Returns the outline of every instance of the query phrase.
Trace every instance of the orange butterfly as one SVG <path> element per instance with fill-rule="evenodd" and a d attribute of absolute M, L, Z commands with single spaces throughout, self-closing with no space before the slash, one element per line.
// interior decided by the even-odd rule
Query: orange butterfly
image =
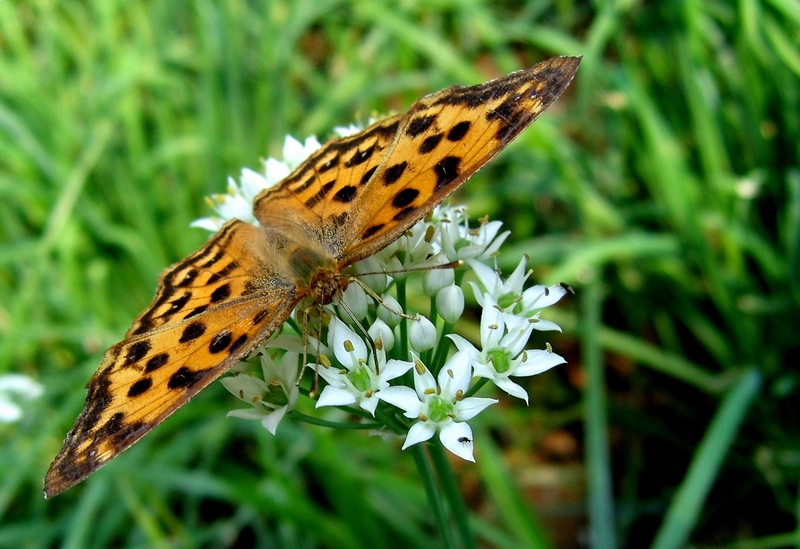
<path fill-rule="evenodd" d="M 134 321 L 124 340 L 111 347 L 89 383 L 85 406 L 45 476 L 45 497 L 52 497 L 79 482 L 134 443 L 251 352 L 279 328 L 304 297 L 320 304 L 330 304 L 348 286 L 344 268 L 377 252 L 394 241 L 468 179 L 553 103 L 571 82 L 581 58 L 560 56 L 495 80 L 469 87 L 454 86 L 420 99 L 406 113 L 378 121 L 356 135 L 328 142 L 280 183 L 260 193 L 253 203 L 259 227 L 237 220 L 230 221 L 198 251 L 161 273 L 154 302 Z"/>

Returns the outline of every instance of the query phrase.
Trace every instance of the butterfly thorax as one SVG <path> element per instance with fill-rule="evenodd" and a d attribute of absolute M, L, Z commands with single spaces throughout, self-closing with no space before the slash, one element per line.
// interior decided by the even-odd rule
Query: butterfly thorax
<path fill-rule="evenodd" d="M 325 305 L 331 303 L 334 297 L 344 291 L 348 285 L 347 277 L 341 275 L 336 261 L 332 258 L 321 252 L 305 246 L 299 246 L 290 254 L 289 265 L 298 287 L 304 289 L 314 298 L 315 302 Z"/>

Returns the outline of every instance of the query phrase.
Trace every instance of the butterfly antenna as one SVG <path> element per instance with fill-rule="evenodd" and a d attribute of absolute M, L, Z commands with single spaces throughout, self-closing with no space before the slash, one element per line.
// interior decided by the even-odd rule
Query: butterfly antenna
<path fill-rule="evenodd" d="M 375 366 L 375 373 L 380 375 L 378 358 L 376 345 L 374 341 L 362 324 L 342 298 L 340 297 L 338 305 L 342 307 L 347 314 L 353 321 L 359 330 L 369 343 Z"/>
<path fill-rule="evenodd" d="M 387 270 L 371 272 L 358 273 L 349 275 L 352 279 L 357 280 L 355 277 L 374 275 L 387 275 L 412 272 L 417 271 L 424 271 L 444 269 L 454 269 L 464 265 L 464 260 L 457 260 L 451 262 L 429 266 L 423 266 L 399 269 L 395 270 Z"/>
<path fill-rule="evenodd" d="M 416 315 L 409 315 L 394 309 L 385 303 L 383 299 L 373 290 L 361 280 L 353 277 L 351 280 L 363 288 L 378 304 L 382 306 L 393 314 L 405 319 L 415 321 L 419 321 L 420 317 Z M 386 274 L 384 273 L 372 273 L 375 274 Z M 361 273 L 366 274 L 370 273 Z"/>

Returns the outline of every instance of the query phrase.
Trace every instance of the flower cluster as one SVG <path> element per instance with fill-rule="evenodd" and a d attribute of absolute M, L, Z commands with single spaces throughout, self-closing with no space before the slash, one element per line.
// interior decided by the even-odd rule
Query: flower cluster
<path fill-rule="evenodd" d="M 0 423 L 11 423 L 22 419 L 23 411 L 19 401 L 25 401 L 34 400 L 43 394 L 43 387 L 38 382 L 27 376 L 20 374 L 4 374 L 0 376 Z"/>
<path fill-rule="evenodd" d="M 556 324 L 540 318 L 540 310 L 557 302 L 567 291 L 562 285 L 523 287 L 530 274 L 524 257 L 509 278 L 501 278 L 496 269 L 485 264 L 494 260 L 509 231 L 501 232 L 502 222 L 481 219 L 476 228 L 470 224 L 465 207 L 441 206 L 380 252 L 352 266 L 352 280 L 339 299 L 319 310 L 323 313 L 309 323 L 293 319 L 278 336 L 270 339 L 256 358 L 261 362 L 261 377 L 252 372 L 237 372 L 221 381 L 230 392 L 248 404 L 249 408 L 231 411 L 228 416 L 259 420 L 273 435 L 281 419 L 296 405 L 301 391 L 297 382 L 299 369 L 306 365 L 315 380 L 320 376 L 325 384 L 318 396 L 312 391 L 303 391 L 317 398 L 316 407 L 343 406 L 377 420 L 371 424 L 406 435 L 403 449 L 438 435 L 445 448 L 464 459 L 473 461 L 473 436 L 468 421 L 498 400 L 472 396 L 474 379 L 485 378 L 507 393 L 528 402 L 527 392 L 511 378 L 535 375 L 566 361 L 549 349 L 525 350 L 533 330 L 560 330 Z M 216 216 L 197 220 L 193 225 L 216 231 L 232 216 L 256 224 L 250 207 L 257 193 L 281 180 L 320 145 L 313 137 L 303 144 L 289 136 L 284 144 L 284 161 L 266 160 L 263 174 L 243 169 L 239 185 L 231 179 L 228 194 L 211 197 Z M 465 308 L 464 286 L 470 287 L 481 312 L 480 342 L 473 343 L 451 331 Z M 406 280 L 413 272 L 422 270 L 422 291 L 431 299 L 428 314 L 406 309 Z M 351 133 L 358 128 L 341 128 L 339 135 Z"/>

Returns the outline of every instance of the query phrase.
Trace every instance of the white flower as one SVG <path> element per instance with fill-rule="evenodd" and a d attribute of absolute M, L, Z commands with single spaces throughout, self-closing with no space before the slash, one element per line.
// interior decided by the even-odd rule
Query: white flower
<path fill-rule="evenodd" d="M 396 240 L 373 256 L 379 263 L 385 271 L 390 272 L 394 279 L 404 279 L 407 275 L 405 271 L 440 265 L 447 262 L 446 257 L 440 253 L 441 247 L 436 240 L 436 225 L 424 219 L 417 223 Z"/>
<path fill-rule="evenodd" d="M 439 211 L 434 213 L 434 219 L 440 218 L 436 225 L 439 234 L 438 240 L 448 261 L 472 259 L 486 260 L 497 254 L 499 248 L 511 232 L 508 231 L 498 234 L 502 225 L 501 221 L 494 221 L 490 222 L 486 219 L 480 219 L 480 226 L 476 229 L 469 227 L 469 220 L 464 206 L 456 207 L 442 207 Z"/>
<path fill-rule="evenodd" d="M 261 355 L 263 379 L 247 374 L 238 374 L 224 378 L 220 381 L 228 391 L 245 402 L 252 405 L 252 408 L 234 410 L 227 413 L 227 417 L 235 417 L 243 419 L 259 420 L 264 428 L 274 435 L 280 422 L 286 414 L 294 408 L 299 397 L 299 390 L 296 384 L 297 370 L 299 355 L 293 352 L 286 352 L 278 363 L 268 355 Z"/>
<path fill-rule="evenodd" d="M 541 373 L 555 366 L 566 362 L 564 358 L 548 350 L 523 350 L 533 329 L 533 324 L 524 319 L 512 317 L 511 323 L 504 322 L 503 315 L 499 309 L 492 305 L 492 297 L 486 293 L 483 297 L 485 303 L 481 320 L 481 350 L 476 349 L 469 341 L 455 334 L 448 335 L 460 352 L 466 352 L 470 358 L 475 376 L 489 379 L 499 388 L 512 396 L 528 401 L 528 394 L 523 388 L 511 380 L 510 376 L 527 377 Z"/>
<path fill-rule="evenodd" d="M 348 126 L 338 126 L 334 127 L 333 132 L 336 135 L 341 138 L 350 136 L 360 132 L 365 128 L 361 124 L 352 123 Z M 367 124 L 371 124 L 374 120 L 371 119 Z"/>
<path fill-rule="evenodd" d="M 406 417 L 419 420 L 411 427 L 404 443 L 403 448 L 428 440 L 438 431 L 440 440 L 449 451 L 465 460 L 474 461 L 471 441 L 473 437 L 471 427 L 465 422 L 498 401 L 494 399 L 473 397 L 463 398 L 472 377 L 469 352 L 458 352 L 444 365 L 438 376 L 438 384 L 428 369 L 417 358 L 414 373 L 415 390 L 404 386 L 390 387 L 381 392 L 378 398 L 403 410 Z"/>
<path fill-rule="evenodd" d="M 239 185 L 233 178 L 228 178 L 228 194 L 216 194 L 208 197 L 207 201 L 217 215 L 198 219 L 191 223 L 192 227 L 202 228 L 211 231 L 217 231 L 228 221 L 235 218 L 255 225 L 259 224 L 253 213 L 253 205 L 255 197 L 263 190 L 272 186 L 282 180 L 314 152 L 322 146 L 314 136 L 306 139 L 305 144 L 290 136 L 286 136 L 282 152 L 283 160 L 268 158 L 264 163 L 264 175 L 247 168 L 242 169 Z"/>
<path fill-rule="evenodd" d="M 476 299 L 481 306 L 485 308 L 490 305 L 484 303 L 484 294 L 491 297 L 491 306 L 498 306 L 503 313 L 504 321 L 510 321 L 510 317 L 516 317 L 525 318 L 533 321 L 533 328 L 542 331 L 562 331 L 558 325 L 550 321 L 538 319 L 540 310 L 556 303 L 566 294 L 566 289 L 561 285 L 544 286 L 538 285 L 523 290 L 524 283 L 531 274 L 530 270 L 526 271 L 528 257 L 523 257 L 513 273 L 504 282 L 495 270 L 478 261 L 472 260 L 466 260 L 478 278 L 480 285 L 470 282 Z"/>
<path fill-rule="evenodd" d="M 0 423 L 11 423 L 19 420 L 22 416 L 22 409 L 14 400 L 33 400 L 41 396 L 43 389 L 42 385 L 31 378 L 21 374 L 5 374 L 0 376 Z"/>
<path fill-rule="evenodd" d="M 253 202 L 256 195 L 264 189 L 270 186 L 263 176 L 252 170 L 243 168 L 240 177 L 241 184 L 237 184 L 233 178 L 228 177 L 228 194 L 216 194 L 206 199 L 208 203 L 217 214 L 213 216 L 199 219 L 191 223 L 191 227 L 197 227 L 213 231 L 217 231 L 228 221 L 235 218 L 253 224 L 258 224 L 253 214 Z"/>
<path fill-rule="evenodd" d="M 383 346 L 377 352 L 379 373 L 376 374 L 371 352 L 361 338 L 350 328 L 336 317 L 332 317 L 329 329 L 329 344 L 338 362 L 342 365 L 344 369 L 337 369 L 319 364 L 309 364 L 309 367 L 316 368 L 320 375 L 328 384 L 321 393 L 316 407 L 329 406 L 344 406 L 354 404 L 374 415 L 380 393 L 389 387 L 388 381 L 404 375 L 413 365 L 411 362 L 395 360 L 386 361 Z"/>
<path fill-rule="evenodd" d="M 282 153 L 284 161 L 292 171 L 296 168 L 304 161 L 321 147 L 321 145 L 315 136 L 307 137 L 304 144 L 288 134 L 285 139 Z"/>

